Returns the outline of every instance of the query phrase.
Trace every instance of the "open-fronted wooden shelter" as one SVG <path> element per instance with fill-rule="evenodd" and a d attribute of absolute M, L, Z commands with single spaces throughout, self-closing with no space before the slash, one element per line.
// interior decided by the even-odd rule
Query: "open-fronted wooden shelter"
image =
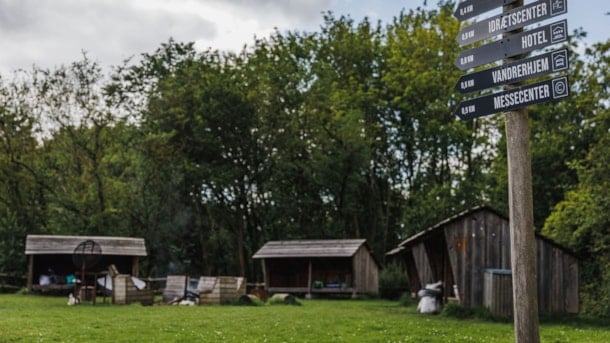
<path fill-rule="evenodd" d="M 379 266 L 364 239 L 348 239 L 344 240 L 306 240 L 284 241 L 269 241 L 252 258 L 262 260 L 265 288 L 270 293 L 314 294 L 352 294 L 378 293 L 378 278 Z"/>
<path fill-rule="evenodd" d="M 447 219 L 405 240 L 385 255 L 403 264 L 409 277 L 412 292 L 416 292 L 428 283 L 443 281 L 445 285 L 445 298 L 453 297 L 461 304 L 468 307 L 487 306 L 494 312 L 510 316 L 512 312 L 512 280 L 509 221 L 505 216 L 486 206 L 479 206 Z M 541 313 L 577 313 L 579 309 L 579 260 L 567 249 L 542 236 L 536 234 L 537 256 L 537 270 L 539 309 Z"/>
<path fill-rule="evenodd" d="M 69 283 L 64 281 L 67 275 L 73 275 L 80 272 L 74 262 L 75 249 L 82 243 L 88 241 L 94 241 L 99 247 L 99 261 L 87 271 L 96 272 L 102 272 L 107 270 L 113 263 L 120 272 L 137 276 L 139 272 L 138 265 L 138 258 L 147 256 L 145 242 L 143 238 L 88 236 L 35 235 L 27 235 L 25 253 L 28 258 L 27 288 L 30 290 L 59 289 L 70 287 Z M 48 275 L 52 273 L 55 279 L 51 284 L 39 285 L 40 275 Z"/>

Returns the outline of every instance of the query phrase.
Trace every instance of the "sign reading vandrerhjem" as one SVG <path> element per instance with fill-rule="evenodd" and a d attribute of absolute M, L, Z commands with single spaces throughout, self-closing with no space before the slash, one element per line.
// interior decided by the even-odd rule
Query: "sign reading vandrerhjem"
<path fill-rule="evenodd" d="M 534 51 L 567 41 L 568 35 L 567 20 L 562 20 L 515 34 L 462 52 L 454 62 L 460 70 L 466 70 L 494 62 Z M 493 87 L 521 82 L 539 76 L 566 71 L 569 67 L 568 53 L 566 49 L 562 49 L 508 63 L 489 69 L 472 73 L 462 76 L 454 88 L 462 93 L 478 91 Z M 463 101 L 455 112 L 457 116 L 464 120 L 516 109 L 539 103 L 558 100 L 569 96 L 569 85 L 566 76 L 469 100 Z M 463 28 L 456 39 L 461 46 L 466 45 L 567 13 L 567 0 L 540 0 L 496 15 Z M 510 0 L 467 0 L 458 4 L 455 15 L 459 20 L 464 20 L 507 4 L 515 2 Z"/>

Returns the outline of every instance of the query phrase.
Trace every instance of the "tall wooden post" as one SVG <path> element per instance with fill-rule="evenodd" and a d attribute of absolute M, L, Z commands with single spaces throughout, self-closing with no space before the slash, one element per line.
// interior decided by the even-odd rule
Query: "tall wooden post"
<path fill-rule="evenodd" d="M 530 134 L 527 107 L 506 113 L 505 125 L 507 140 L 509 187 L 509 210 L 511 249 L 511 261 L 513 276 L 513 301 L 515 341 L 519 343 L 536 343 L 540 341 L 539 334 L 538 302 L 537 287 L 535 228 L 534 226 Z M 511 5 L 504 6 L 504 11 L 523 6 L 523 0 L 519 0 Z M 504 34 L 505 38 L 516 32 Z M 513 59 L 521 59 L 523 56 L 517 56 Z M 519 85 L 512 85 L 507 87 L 516 87 Z M 506 59 L 505 63 L 512 60 Z"/>
<path fill-rule="evenodd" d="M 307 289 L 308 291 L 305 298 L 310 299 L 312 298 L 312 293 L 311 295 L 312 289 L 312 281 L 313 283 L 312 276 L 312 261 L 313 260 L 309 259 L 308 264 L 308 284 Z"/>

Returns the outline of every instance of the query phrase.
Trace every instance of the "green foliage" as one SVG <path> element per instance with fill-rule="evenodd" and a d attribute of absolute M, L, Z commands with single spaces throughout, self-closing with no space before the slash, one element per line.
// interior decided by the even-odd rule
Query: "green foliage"
<path fill-rule="evenodd" d="M 271 305 L 286 305 L 301 306 L 302 304 L 295 296 L 291 295 L 283 295 L 277 294 L 273 296 L 271 296 L 268 300 L 268 304 Z"/>
<path fill-rule="evenodd" d="M 494 316 L 487 308 L 483 307 L 465 307 L 458 304 L 449 303 L 444 305 L 441 311 L 442 316 L 454 318 L 459 319 L 478 319 L 482 320 L 491 321 L 502 320 Z"/>
<path fill-rule="evenodd" d="M 610 317 L 610 220 L 607 214 L 610 210 L 610 199 L 607 194 L 610 183 L 610 110 L 607 101 L 599 100 L 609 96 L 610 73 L 606 70 L 610 67 L 610 41 L 595 45 L 595 49 L 586 49 L 594 64 L 581 66 L 579 71 L 582 75 L 581 86 L 588 91 L 578 95 L 576 107 L 586 116 L 577 126 L 581 127 L 579 135 L 587 134 L 586 149 L 581 149 L 586 155 L 570 163 L 571 170 L 577 174 L 578 184 L 566 193 L 564 200 L 556 204 L 545 222 L 543 233 L 572 248 L 582 258 L 581 267 L 581 291 L 582 311 L 597 316 Z"/>
<path fill-rule="evenodd" d="M 25 240 L 25 229 L 21 227 L 15 214 L 4 210 L 4 213 L 0 212 L 0 272 L 15 275 L 23 275 L 23 269 L 26 264 L 25 257 L 23 253 Z"/>
<path fill-rule="evenodd" d="M 455 39 L 461 24 L 452 16 L 453 2 L 441 1 L 435 10 L 428 7 L 401 13 L 388 25 L 326 13 L 317 32 L 275 32 L 236 54 L 209 50 L 198 52 L 194 44 L 171 41 L 104 76 L 100 66 L 88 58 L 51 70 L 39 69 L 15 74 L 9 83 L 0 78 L 0 271 L 24 271 L 23 240 L 28 233 L 117 235 L 145 237 L 149 256 L 141 268 L 143 274 L 244 275 L 253 281 L 262 280 L 262 269 L 249 257 L 268 240 L 312 238 L 365 238 L 378 258 L 402 239 L 464 209 L 487 202 L 506 212 L 506 156 L 501 115 L 461 122 L 450 115 L 461 99 L 452 88 L 461 73 L 453 63 L 460 50 Z M 583 255 L 583 310 L 607 316 L 609 273 L 607 195 L 609 48 L 609 42 L 583 48 L 570 41 L 572 95 L 563 101 L 531 107 L 531 118 L 536 225 L 547 222 L 544 231 Z M 400 276 L 389 269 L 381 281 L 383 296 L 398 297 L 402 292 Z"/>
<path fill-rule="evenodd" d="M 411 296 L 410 292 L 406 292 L 402 294 L 399 299 L 399 304 L 404 307 L 408 307 L 412 306 L 417 305 L 417 300 Z"/>
<path fill-rule="evenodd" d="M 379 293 L 381 298 L 394 300 L 398 299 L 408 290 L 409 282 L 405 270 L 397 263 L 391 263 L 382 270 L 379 274 Z"/>

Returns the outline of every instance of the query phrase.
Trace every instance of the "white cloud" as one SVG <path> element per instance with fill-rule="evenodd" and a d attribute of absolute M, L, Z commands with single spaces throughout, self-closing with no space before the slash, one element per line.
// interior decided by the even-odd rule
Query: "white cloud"
<path fill-rule="evenodd" d="M 199 49 L 211 47 L 215 49 L 239 51 L 245 44 L 252 45 L 254 36 L 267 37 L 276 27 L 282 30 L 305 28 L 315 28 L 314 23 L 320 22 L 320 12 L 331 5 L 333 0 L 252 0 L 52 0 L 0 0 L 0 41 L 2 45 L 0 57 L 0 73 L 5 74 L 17 68 L 28 68 L 33 64 L 48 68 L 80 59 L 82 51 L 86 51 L 90 57 L 106 66 L 119 64 L 126 58 L 146 52 L 151 52 L 172 37 L 178 41 L 194 41 Z"/>

